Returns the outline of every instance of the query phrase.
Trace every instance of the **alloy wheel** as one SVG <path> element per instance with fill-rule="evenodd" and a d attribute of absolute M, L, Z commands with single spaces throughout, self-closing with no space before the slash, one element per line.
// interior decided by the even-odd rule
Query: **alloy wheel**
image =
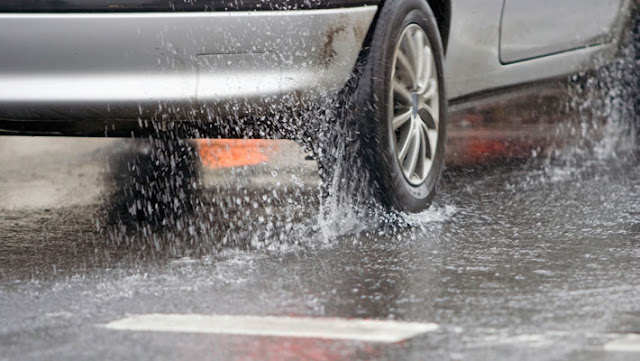
<path fill-rule="evenodd" d="M 389 96 L 389 119 L 395 153 L 403 173 L 408 182 L 415 186 L 422 184 L 428 177 L 435 159 L 437 150 L 439 126 L 439 102 L 438 79 L 435 61 L 429 40 L 424 30 L 416 24 L 411 24 L 404 29 L 396 46 L 393 59 L 391 78 L 391 88 Z"/>

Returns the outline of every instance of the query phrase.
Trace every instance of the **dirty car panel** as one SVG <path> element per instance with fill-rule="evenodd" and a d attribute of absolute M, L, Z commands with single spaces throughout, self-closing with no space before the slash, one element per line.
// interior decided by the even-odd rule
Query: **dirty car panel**
<path fill-rule="evenodd" d="M 377 7 L 353 7 L 344 9 L 248 12 L 106 13 L 42 14 L 0 14 L 0 48 L 13 50 L 0 52 L 0 117 L 11 119 L 132 119 L 149 117 L 168 109 L 179 117 L 189 117 L 194 109 L 206 105 L 225 110 L 229 101 L 240 99 L 247 103 L 263 99 L 275 103 L 285 97 L 302 93 L 311 100 L 335 92 L 344 86 L 351 72 Z M 290 36 L 291 29 L 296 29 L 296 37 Z"/>

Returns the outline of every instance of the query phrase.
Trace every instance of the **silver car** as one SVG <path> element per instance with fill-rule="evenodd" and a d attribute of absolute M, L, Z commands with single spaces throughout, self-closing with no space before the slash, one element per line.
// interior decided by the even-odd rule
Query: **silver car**
<path fill-rule="evenodd" d="M 263 133 L 249 130 L 247 119 L 274 119 L 266 122 L 276 129 L 288 111 L 322 112 L 318 105 L 333 107 L 326 99 L 343 99 L 338 116 L 349 137 L 356 137 L 355 163 L 380 202 L 391 209 L 413 212 L 427 208 L 443 168 L 448 102 L 463 100 L 488 91 L 569 74 L 601 65 L 613 59 L 628 28 L 636 4 L 633 0 L 208 0 L 177 1 L 159 0 L 7 0 L 0 2 L 0 134 L 134 135 L 148 127 L 160 132 L 176 123 L 198 125 L 218 136 L 251 136 Z M 307 121 L 325 121 L 329 118 L 307 117 Z"/>

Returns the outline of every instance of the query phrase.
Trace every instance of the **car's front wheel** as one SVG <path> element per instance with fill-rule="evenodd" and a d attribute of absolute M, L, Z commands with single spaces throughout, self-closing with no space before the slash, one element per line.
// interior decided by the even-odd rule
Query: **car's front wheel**
<path fill-rule="evenodd" d="M 376 194 L 383 205 L 396 210 L 411 212 L 417 212 L 428 208 L 434 195 L 443 167 L 446 135 L 447 103 L 444 82 L 443 62 L 444 54 L 442 42 L 434 15 L 425 0 L 386 1 L 376 23 L 367 57 L 355 92 L 356 126 L 364 167 L 376 190 Z"/>

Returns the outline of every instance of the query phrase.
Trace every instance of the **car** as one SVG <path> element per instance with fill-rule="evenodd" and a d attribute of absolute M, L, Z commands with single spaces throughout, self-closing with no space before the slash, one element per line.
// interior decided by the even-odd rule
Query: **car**
<path fill-rule="evenodd" d="M 260 137 L 266 134 L 251 127 L 259 122 L 275 129 L 293 121 L 275 115 L 310 108 L 312 116 L 301 122 L 332 122 L 315 105 L 340 108 L 333 116 L 345 120 L 325 128 L 343 127 L 349 144 L 359 143 L 352 153 L 354 172 L 361 172 L 377 201 L 391 209 L 414 213 L 429 207 L 443 169 L 449 103 L 457 103 L 520 85 L 563 76 L 606 64 L 614 58 L 634 17 L 635 1 L 629 0 L 250 0 L 82 0 L 36 1 L 4 0 L 0 5 L 0 134 L 134 136 L 144 129 L 170 132 L 178 124 L 206 130 L 212 137 Z M 329 157 L 317 151 L 321 166 L 330 167 L 340 156 Z M 347 99 L 336 104 L 326 99 Z"/>

